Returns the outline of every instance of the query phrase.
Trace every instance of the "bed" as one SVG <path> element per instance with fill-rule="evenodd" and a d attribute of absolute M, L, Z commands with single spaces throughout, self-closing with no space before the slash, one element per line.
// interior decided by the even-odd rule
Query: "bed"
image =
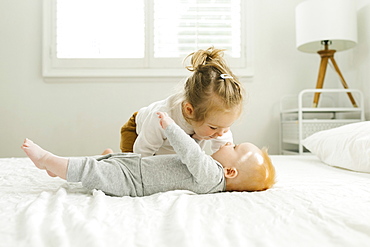
<path fill-rule="evenodd" d="M 85 189 L 78 183 L 68 183 L 61 179 L 49 177 L 45 172 L 36 168 L 28 158 L 0 158 L 0 246 L 48 246 L 179 246 L 309 246 L 370 246 L 370 173 L 351 170 L 333 166 L 323 162 L 321 156 L 315 155 L 288 156 L 273 155 L 271 157 L 277 172 L 277 182 L 273 188 L 262 192 L 237 192 L 202 195 L 197 195 L 189 191 L 172 191 L 139 198 L 123 197 L 110 197 L 97 190 L 90 191 Z"/>

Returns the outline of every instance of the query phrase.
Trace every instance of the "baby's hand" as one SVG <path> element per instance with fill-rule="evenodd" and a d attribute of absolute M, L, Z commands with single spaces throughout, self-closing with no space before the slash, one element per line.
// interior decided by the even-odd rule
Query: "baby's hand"
<path fill-rule="evenodd" d="M 168 126 L 174 122 L 172 118 L 168 116 L 169 115 L 165 112 L 157 112 L 158 116 L 160 119 L 160 124 L 163 129 L 166 129 L 167 127 Z"/>

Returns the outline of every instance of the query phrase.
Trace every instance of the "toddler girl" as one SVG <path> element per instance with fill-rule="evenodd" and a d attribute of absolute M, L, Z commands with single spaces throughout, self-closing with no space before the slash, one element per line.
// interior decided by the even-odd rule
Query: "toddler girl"
<path fill-rule="evenodd" d="M 207 140 L 211 140 L 211 149 L 214 153 L 219 147 L 228 142 L 233 143 L 232 134 L 229 127 L 238 119 L 242 111 L 243 97 L 243 88 L 241 84 L 228 67 L 223 57 L 223 50 L 217 49 L 211 47 L 206 50 L 202 50 L 189 54 L 185 59 L 191 57 L 191 65 L 185 68 L 194 73 L 186 80 L 183 92 L 175 94 L 161 101 L 155 102 L 146 107 L 142 108 L 130 118 L 128 122 L 121 128 L 121 142 L 120 147 L 122 152 L 132 152 L 140 154 L 144 157 L 149 156 L 163 154 L 173 154 L 174 150 L 164 134 L 164 132 L 157 123 L 157 112 L 166 112 L 184 132 L 194 138 L 203 149 Z"/>

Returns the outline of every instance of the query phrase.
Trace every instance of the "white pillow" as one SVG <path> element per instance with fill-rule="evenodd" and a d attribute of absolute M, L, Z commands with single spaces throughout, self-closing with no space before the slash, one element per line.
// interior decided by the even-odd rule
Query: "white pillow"
<path fill-rule="evenodd" d="M 331 129 L 318 132 L 310 136 L 303 140 L 302 144 L 322 161 L 327 164 L 352 170 L 362 172 L 370 172 L 370 121 L 366 121 L 364 122 L 354 123 Z"/>

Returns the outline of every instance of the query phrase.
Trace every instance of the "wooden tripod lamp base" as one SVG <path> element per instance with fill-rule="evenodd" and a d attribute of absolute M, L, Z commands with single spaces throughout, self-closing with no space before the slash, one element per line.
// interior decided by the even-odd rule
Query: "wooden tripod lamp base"
<path fill-rule="evenodd" d="M 318 51 L 318 53 L 321 57 L 321 59 L 318 77 L 316 87 L 316 89 L 322 89 L 326 72 L 327 67 L 329 60 L 331 61 L 333 65 L 335 70 L 339 76 L 341 80 L 342 84 L 345 89 L 348 89 L 348 86 L 334 58 L 334 54 L 337 50 L 329 50 L 328 47 L 328 42 L 325 42 L 325 49 L 320 51 Z M 315 93 L 313 103 L 313 107 L 317 107 L 319 102 L 320 93 Z M 351 92 L 347 92 L 347 94 L 351 102 L 354 107 L 358 107 L 354 98 Z"/>

